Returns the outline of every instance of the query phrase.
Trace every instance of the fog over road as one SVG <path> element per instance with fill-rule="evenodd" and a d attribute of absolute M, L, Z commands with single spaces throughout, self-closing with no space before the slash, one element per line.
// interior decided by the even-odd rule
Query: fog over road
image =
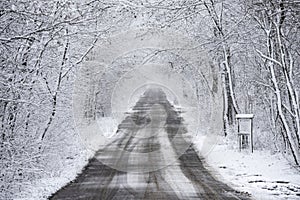
<path fill-rule="evenodd" d="M 234 190 L 225 184 L 215 179 L 203 165 L 203 159 L 196 152 L 186 136 L 187 131 L 184 124 L 184 120 L 180 117 L 180 113 L 169 103 L 164 92 L 161 89 L 153 88 L 146 91 L 137 103 L 133 109 L 118 127 L 118 134 L 120 136 L 104 148 L 99 150 L 84 169 L 77 179 L 70 183 L 53 195 L 50 199 L 55 200 L 98 199 L 168 199 L 172 200 L 181 199 L 249 199 L 249 197 Z"/>

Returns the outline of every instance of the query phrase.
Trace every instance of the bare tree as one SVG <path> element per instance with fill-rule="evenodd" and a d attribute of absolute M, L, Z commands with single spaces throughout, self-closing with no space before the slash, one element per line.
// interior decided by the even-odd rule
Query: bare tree
<path fill-rule="evenodd" d="M 300 161 L 299 150 L 299 129 L 300 125 L 299 116 L 299 98 L 297 88 L 299 88 L 299 74 L 297 74 L 297 65 L 294 60 L 299 60 L 299 55 L 298 51 L 295 47 L 299 45 L 299 39 L 297 36 L 299 33 L 299 23 L 297 19 L 299 19 L 299 6 L 292 1 L 278 1 L 274 2 L 268 1 L 258 1 L 251 4 L 252 16 L 259 25 L 264 34 L 264 45 L 260 47 L 256 47 L 256 50 L 262 59 L 269 72 L 272 85 L 276 98 L 276 114 L 278 114 L 280 120 L 279 122 L 283 128 L 283 134 L 287 141 L 296 164 L 299 165 Z"/>

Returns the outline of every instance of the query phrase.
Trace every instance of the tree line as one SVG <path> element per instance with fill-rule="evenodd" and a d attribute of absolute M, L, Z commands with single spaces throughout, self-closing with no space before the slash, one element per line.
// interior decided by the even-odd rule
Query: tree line
<path fill-rule="evenodd" d="M 225 135 L 230 135 L 235 124 L 235 113 L 254 113 L 257 135 L 256 143 L 258 147 L 281 152 L 289 152 L 297 166 L 300 162 L 300 99 L 299 95 L 300 85 L 300 44 L 300 2 L 296 0 L 190 0 L 166 1 L 154 0 L 148 1 L 126 0 L 115 1 L 87 0 L 83 1 L 77 0 L 22 1 L 10 0 L 0 2 L 0 102 L 1 190 L 5 192 L 18 190 L 22 186 L 16 182 L 32 179 L 34 177 L 41 177 L 42 172 L 53 170 L 44 166 L 50 158 L 47 153 L 59 151 L 65 152 L 64 140 L 69 137 L 73 137 L 75 132 L 71 114 L 72 96 L 72 87 L 76 72 L 82 62 L 86 60 L 96 43 L 103 41 L 111 34 L 130 28 L 143 27 L 152 27 L 160 29 L 169 28 L 180 31 L 194 39 L 204 49 L 208 52 L 212 60 L 217 63 L 222 81 L 224 105 L 223 115 Z M 61 141 L 59 148 L 54 144 Z M 68 135 L 62 132 L 73 132 Z"/>

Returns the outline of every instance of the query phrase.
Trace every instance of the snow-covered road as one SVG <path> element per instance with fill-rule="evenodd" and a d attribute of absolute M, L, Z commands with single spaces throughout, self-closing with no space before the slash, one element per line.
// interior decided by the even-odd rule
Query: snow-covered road
<path fill-rule="evenodd" d="M 162 90 L 158 89 L 149 89 L 137 103 L 132 111 L 119 126 L 117 137 L 108 145 L 100 149 L 77 178 L 66 186 L 53 195 L 50 199 L 116 199 L 229 199 L 250 199 L 249 195 L 238 192 L 227 185 L 215 179 L 213 175 L 203 166 L 203 159 L 197 154 L 186 135 L 187 130 L 180 115 L 168 101 Z"/>

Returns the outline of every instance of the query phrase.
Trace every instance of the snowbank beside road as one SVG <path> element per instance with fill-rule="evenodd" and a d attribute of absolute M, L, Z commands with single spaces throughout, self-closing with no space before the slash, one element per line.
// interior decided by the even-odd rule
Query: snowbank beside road
<path fill-rule="evenodd" d="M 41 178 L 33 180 L 29 182 L 22 182 L 23 190 L 18 193 L 14 194 L 14 200 L 41 200 L 46 199 L 71 181 L 75 179 L 78 174 L 80 174 L 85 165 L 87 165 L 90 158 L 94 156 L 96 150 L 98 150 L 103 144 L 103 138 L 110 138 L 115 135 L 117 128 L 116 121 L 110 117 L 98 118 L 96 122 L 87 127 L 86 131 L 82 133 L 81 132 L 79 142 L 81 143 L 74 143 L 70 142 L 67 146 L 68 146 L 69 151 L 58 154 L 53 155 L 53 157 L 49 158 L 49 153 L 45 155 L 49 161 L 49 165 L 51 164 L 55 165 L 58 169 L 52 169 L 52 171 L 46 174 Z M 78 138 L 80 136 L 75 134 Z"/>
<path fill-rule="evenodd" d="M 299 169 L 294 168 L 282 155 L 278 154 L 272 155 L 268 152 L 260 151 L 254 151 L 254 153 L 243 152 L 239 152 L 239 150 L 231 146 L 224 138 L 220 137 L 218 142 L 209 154 L 204 155 L 209 168 L 217 174 L 217 178 L 223 181 L 239 191 L 250 193 L 255 199 L 263 200 L 270 199 L 300 199 L 300 174 Z M 203 141 L 206 138 L 199 136 L 194 143 L 200 154 L 202 149 Z"/>
<path fill-rule="evenodd" d="M 50 175 L 46 178 L 43 178 L 32 181 L 34 182 L 23 183 L 24 187 L 24 189 L 22 192 L 15 194 L 14 200 L 39 200 L 48 199 L 51 195 L 76 178 L 77 174 L 79 174 L 84 166 L 88 163 L 88 157 L 86 156 L 86 152 L 82 152 L 82 155 L 78 155 L 78 156 L 71 159 L 69 159 L 65 160 L 65 164 L 63 164 L 66 168 L 62 168 L 59 174 L 59 176 L 55 175 L 55 176 Z"/>

